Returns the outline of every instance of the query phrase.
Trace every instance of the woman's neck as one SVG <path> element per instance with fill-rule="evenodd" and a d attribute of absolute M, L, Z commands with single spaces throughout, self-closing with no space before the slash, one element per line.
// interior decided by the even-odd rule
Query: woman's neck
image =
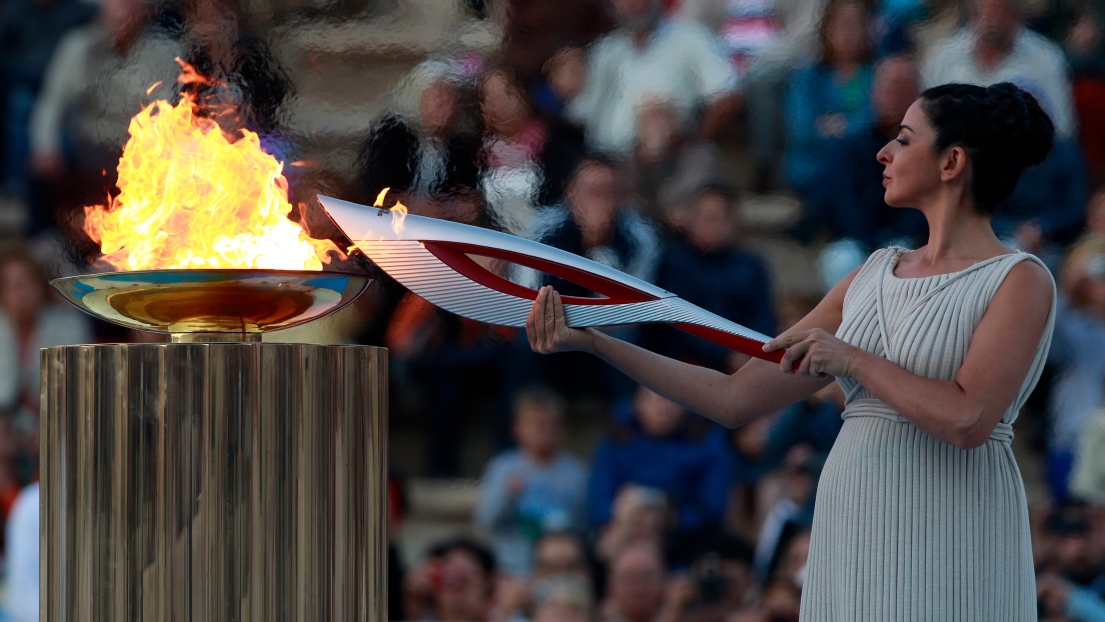
<path fill-rule="evenodd" d="M 966 258 L 975 258 L 979 256 L 991 256 L 1009 251 L 994 233 L 989 216 L 978 212 L 965 193 L 959 196 L 953 194 L 933 202 L 930 206 L 921 207 L 929 226 L 928 242 L 924 249 L 922 262 L 927 265 L 937 265 L 947 259 Z"/>

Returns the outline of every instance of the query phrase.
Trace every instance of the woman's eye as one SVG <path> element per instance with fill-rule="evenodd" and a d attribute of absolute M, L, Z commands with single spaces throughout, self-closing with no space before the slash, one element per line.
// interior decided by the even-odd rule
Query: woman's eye
<path fill-rule="evenodd" d="M 895 141 L 904 146 L 908 144 L 908 142 L 903 138 L 899 137 L 894 139 Z"/>

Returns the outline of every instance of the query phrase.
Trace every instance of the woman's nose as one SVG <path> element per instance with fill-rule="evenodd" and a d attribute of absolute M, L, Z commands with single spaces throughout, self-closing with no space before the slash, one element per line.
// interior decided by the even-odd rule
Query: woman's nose
<path fill-rule="evenodd" d="M 876 158 L 878 162 L 885 165 L 889 163 L 890 159 L 888 145 L 882 148 L 877 154 Z"/>

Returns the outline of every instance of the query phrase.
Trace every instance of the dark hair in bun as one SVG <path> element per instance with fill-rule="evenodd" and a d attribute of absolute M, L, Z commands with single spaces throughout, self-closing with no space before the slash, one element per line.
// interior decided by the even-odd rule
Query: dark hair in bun
<path fill-rule="evenodd" d="M 966 84 L 947 84 L 927 89 L 921 94 L 922 108 L 935 130 L 934 148 L 938 153 L 956 144 L 968 153 L 971 165 L 971 191 L 977 210 L 989 214 L 1012 193 L 1023 170 L 1043 161 L 1051 151 L 1054 137 L 1054 125 L 1032 94 L 1010 83 L 1004 82 L 985 87 Z"/>

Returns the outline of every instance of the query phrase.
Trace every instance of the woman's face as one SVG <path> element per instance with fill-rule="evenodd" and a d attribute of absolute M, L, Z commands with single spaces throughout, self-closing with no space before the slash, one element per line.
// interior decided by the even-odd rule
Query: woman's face
<path fill-rule="evenodd" d="M 922 109 L 919 98 L 908 109 L 903 119 L 897 136 L 878 152 L 877 160 L 884 165 L 883 181 L 885 202 L 892 207 L 916 207 L 924 202 L 925 198 L 937 192 L 941 184 L 940 171 L 941 158 L 933 149 L 935 132 Z"/>

